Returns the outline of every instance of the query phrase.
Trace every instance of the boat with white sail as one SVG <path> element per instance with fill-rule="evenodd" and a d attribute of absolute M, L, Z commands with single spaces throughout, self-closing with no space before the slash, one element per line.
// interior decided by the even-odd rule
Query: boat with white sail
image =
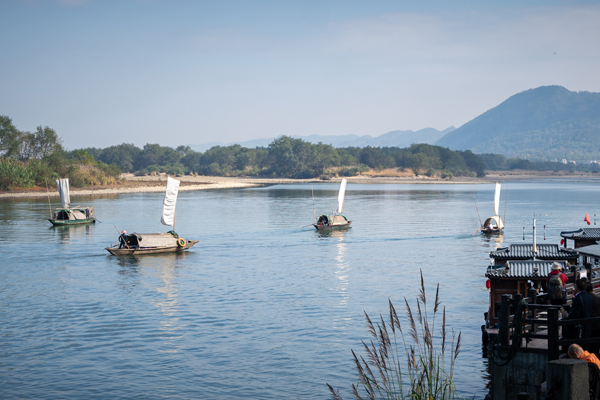
<path fill-rule="evenodd" d="M 162 224 L 168 226 L 173 226 L 172 230 L 166 233 L 132 233 L 128 234 L 125 230 L 119 233 L 119 243 L 111 245 L 105 249 L 113 255 L 137 255 L 163 253 L 178 252 L 186 250 L 192 247 L 200 241 L 198 240 L 188 240 L 179 236 L 175 231 L 175 209 L 180 181 L 168 177 L 164 201 L 163 202 L 163 211 L 161 219 Z"/>
<path fill-rule="evenodd" d="M 51 218 L 47 219 L 55 226 L 65 226 L 95 223 L 96 219 L 94 215 L 94 208 L 92 207 L 72 206 L 70 200 L 69 181 L 67 177 L 63 179 L 57 179 L 56 181 L 61 201 L 61 207 L 56 209 L 53 213 L 51 210 Z"/>
<path fill-rule="evenodd" d="M 501 189 L 501 184 L 497 182 L 495 187 L 494 206 L 494 215 L 490 217 L 485 220 L 481 227 L 481 232 L 484 234 L 495 234 L 502 233 L 504 227 L 504 223 L 499 214 L 500 197 Z"/>
<path fill-rule="evenodd" d="M 329 215 L 324 214 L 319 217 L 313 225 L 318 231 L 324 230 L 341 229 L 345 229 L 350 228 L 352 221 L 347 219 L 345 215 L 342 214 L 347 181 L 344 177 L 341 182 L 338 197 L 338 207 L 337 211 Z"/>

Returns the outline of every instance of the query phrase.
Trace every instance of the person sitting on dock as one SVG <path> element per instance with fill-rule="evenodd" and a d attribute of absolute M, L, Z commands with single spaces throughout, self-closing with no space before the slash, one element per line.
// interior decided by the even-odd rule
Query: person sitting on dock
<path fill-rule="evenodd" d="M 568 354 L 571 359 L 578 359 L 587 361 L 589 363 L 594 364 L 600 368 L 600 360 L 594 354 L 587 352 L 589 351 L 584 351 L 582 347 L 576 344 L 572 344 L 568 349 Z"/>
<path fill-rule="evenodd" d="M 562 305 L 566 303 L 566 295 L 565 286 L 569 278 L 562 272 L 562 268 L 559 263 L 555 262 L 550 273 L 547 278 L 548 298 L 552 305 Z"/>
<path fill-rule="evenodd" d="M 576 319 L 591 318 L 593 302 L 592 296 L 586 292 L 586 282 L 581 279 L 577 279 L 575 283 L 574 292 L 575 294 L 572 301 L 571 312 L 566 315 L 565 319 Z M 563 336 L 566 338 L 578 338 L 579 334 L 575 327 L 567 326 L 563 326 Z M 590 324 L 583 324 L 581 335 L 582 338 L 587 338 L 591 336 L 591 328 Z"/>

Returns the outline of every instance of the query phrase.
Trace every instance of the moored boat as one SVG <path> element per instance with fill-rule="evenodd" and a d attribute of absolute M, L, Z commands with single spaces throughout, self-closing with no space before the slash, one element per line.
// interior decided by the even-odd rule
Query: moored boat
<path fill-rule="evenodd" d="M 198 240 L 188 240 L 179 236 L 174 230 L 175 224 L 175 209 L 179 185 L 179 181 L 168 177 L 164 201 L 163 202 L 163 213 L 161 219 L 161 224 L 174 227 L 172 231 L 165 233 L 132 233 L 128 235 L 126 231 L 122 231 L 119 236 L 119 243 L 111 245 L 105 249 L 113 255 L 137 255 L 178 252 L 186 250 L 192 247 L 200 241 Z"/>
<path fill-rule="evenodd" d="M 347 219 L 345 215 L 342 214 L 347 181 L 346 178 L 342 179 L 338 196 L 338 208 L 336 212 L 330 215 L 323 214 L 317 219 L 313 225 L 317 230 L 348 229 L 353 221 Z"/>
<path fill-rule="evenodd" d="M 61 201 L 61 208 L 57 208 L 55 212 L 51 213 L 51 218 L 47 219 L 55 226 L 65 226 L 86 224 L 95 223 L 96 219 L 94 215 L 94 208 L 92 207 L 71 206 L 70 201 L 69 182 L 68 177 L 64 179 L 57 179 L 56 181 Z"/>

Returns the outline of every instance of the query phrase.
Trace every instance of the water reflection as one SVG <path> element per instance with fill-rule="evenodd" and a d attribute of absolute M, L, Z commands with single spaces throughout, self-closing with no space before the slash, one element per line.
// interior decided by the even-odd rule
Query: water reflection
<path fill-rule="evenodd" d="M 488 247 L 496 249 L 496 248 L 503 247 L 504 239 L 504 235 L 500 233 L 498 234 L 482 234 L 481 237 L 485 247 Z"/>
<path fill-rule="evenodd" d="M 156 254 L 151 256 L 129 257 L 120 257 L 118 262 L 122 269 L 119 273 L 126 277 L 129 285 L 139 283 L 138 280 L 148 276 L 157 279 L 158 284 L 151 285 L 157 296 L 153 296 L 152 304 L 160 311 L 162 317 L 157 321 L 163 346 L 159 352 L 166 353 L 177 353 L 180 347 L 179 340 L 182 336 L 175 333 L 181 329 L 179 321 L 180 309 L 178 279 L 177 271 L 186 257 L 185 252 L 178 253 Z M 135 275 L 139 277 L 133 280 L 129 279 Z"/>
<path fill-rule="evenodd" d="M 53 225 L 48 228 L 51 234 L 51 235 L 58 236 L 60 244 L 69 244 L 72 238 L 77 238 L 81 237 L 85 235 L 93 235 L 93 231 L 92 224 L 87 224 L 83 225 L 61 226 L 55 226 Z"/>
<path fill-rule="evenodd" d="M 347 291 L 349 282 L 349 263 L 346 259 L 347 245 L 345 242 L 348 230 L 331 230 L 327 231 L 317 231 L 318 236 L 322 238 L 331 238 L 335 243 L 336 254 L 335 259 L 335 270 L 334 274 L 337 281 L 336 291 L 340 296 L 339 307 L 346 307 L 348 303 L 348 295 Z"/>

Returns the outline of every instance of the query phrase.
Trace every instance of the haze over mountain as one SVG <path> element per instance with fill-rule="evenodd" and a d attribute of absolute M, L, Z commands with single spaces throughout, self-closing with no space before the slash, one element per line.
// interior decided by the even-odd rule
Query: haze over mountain
<path fill-rule="evenodd" d="M 527 90 L 512 96 L 505 101 L 439 139 L 435 144 L 455 150 L 471 150 L 475 153 L 496 153 L 535 160 L 563 159 L 584 160 L 600 158 L 600 93 L 582 92 L 572 92 L 560 86 L 543 86 L 538 88 Z"/>
<path fill-rule="evenodd" d="M 412 144 L 419 143 L 433 144 L 439 139 L 456 128 L 450 127 L 442 131 L 437 130 L 433 128 L 427 128 L 416 131 L 408 130 L 404 131 L 398 130 L 393 131 L 374 137 L 367 135 L 362 136 L 354 135 L 342 135 L 340 136 L 330 135 L 292 136 L 315 144 L 321 142 L 325 144 L 330 144 L 337 148 L 352 147 L 398 147 L 403 148 L 408 147 Z M 214 146 L 226 146 L 236 144 L 249 148 L 260 147 L 265 147 L 276 138 L 272 137 L 240 142 L 223 143 L 221 142 L 212 142 L 203 144 L 189 145 L 194 150 L 203 152 Z"/>

